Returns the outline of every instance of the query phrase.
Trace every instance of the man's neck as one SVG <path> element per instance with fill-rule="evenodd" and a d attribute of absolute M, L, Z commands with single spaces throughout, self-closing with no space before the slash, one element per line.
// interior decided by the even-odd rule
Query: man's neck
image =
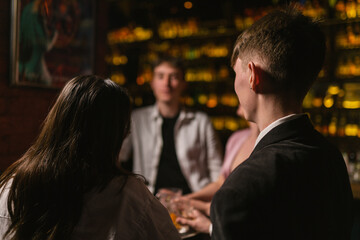
<path fill-rule="evenodd" d="M 251 136 L 256 136 L 258 135 L 260 131 L 256 123 L 252 122 L 249 122 L 249 128 L 251 132 Z"/>
<path fill-rule="evenodd" d="M 162 117 L 170 118 L 174 117 L 179 113 L 180 109 L 180 104 L 178 103 L 174 104 L 176 103 L 157 102 L 157 105 L 160 113 Z"/>
<path fill-rule="evenodd" d="M 265 98 L 260 101 L 264 101 L 258 106 L 257 119 L 254 121 L 256 122 L 258 126 L 260 131 L 261 131 L 271 124 L 273 122 L 283 117 L 287 116 L 291 114 L 296 114 L 301 113 L 301 104 L 292 104 L 289 102 L 284 103 L 277 99 Z"/>

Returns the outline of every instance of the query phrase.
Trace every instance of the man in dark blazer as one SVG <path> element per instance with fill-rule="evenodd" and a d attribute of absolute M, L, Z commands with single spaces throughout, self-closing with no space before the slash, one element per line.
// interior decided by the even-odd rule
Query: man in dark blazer
<path fill-rule="evenodd" d="M 343 240 L 350 239 L 352 224 L 352 194 L 345 164 L 340 152 L 315 130 L 307 115 L 302 114 L 302 101 L 322 67 L 325 53 L 325 38 L 317 23 L 292 8 L 272 12 L 256 22 L 239 36 L 233 51 L 232 64 L 236 74 L 234 86 L 247 120 L 255 122 L 261 131 L 251 156 L 233 171 L 213 198 L 211 207 L 212 239 L 217 240 L 242 239 L 311 240 Z"/>

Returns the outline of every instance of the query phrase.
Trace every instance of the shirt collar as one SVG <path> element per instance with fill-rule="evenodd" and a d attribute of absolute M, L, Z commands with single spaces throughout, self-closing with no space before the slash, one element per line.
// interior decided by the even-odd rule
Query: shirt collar
<path fill-rule="evenodd" d="M 273 122 L 260 132 L 256 140 L 254 147 L 255 148 L 262 138 L 269 132 L 274 128 L 280 125 L 281 124 L 291 120 L 299 117 L 303 115 L 304 114 L 291 114 L 284 117 L 278 119 Z"/>

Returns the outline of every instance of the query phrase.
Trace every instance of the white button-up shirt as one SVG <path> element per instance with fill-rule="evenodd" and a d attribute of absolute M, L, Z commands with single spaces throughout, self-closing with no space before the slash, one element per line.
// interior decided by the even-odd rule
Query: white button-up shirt
<path fill-rule="evenodd" d="M 174 130 L 174 136 L 175 148 L 179 164 L 183 174 L 189 186 L 192 191 L 197 191 L 218 178 L 222 162 L 222 147 L 209 118 L 205 113 L 199 112 L 189 111 L 182 109 L 175 125 Z M 120 161 L 127 161 L 132 155 L 133 161 L 133 171 L 144 176 L 149 183 L 148 188 L 153 192 L 155 186 L 163 143 L 161 129 L 163 120 L 156 105 L 150 106 L 134 110 L 132 116 L 131 134 L 124 141 L 119 157 Z"/>

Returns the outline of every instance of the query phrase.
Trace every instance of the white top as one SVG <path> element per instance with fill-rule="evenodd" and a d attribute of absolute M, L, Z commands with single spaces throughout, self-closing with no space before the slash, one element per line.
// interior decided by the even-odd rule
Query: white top
<path fill-rule="evenodd" d="M 204 113 L 197 111 L 195 112 L 182 109 L 175 125 L 174 130 L 174 139 L 177 158 L 182 172 L 189 186 L 192 191 L 198 191 L 211 182 L 215 181 L 219 175 L 222 163 L 222 146 L 216 134 L 212 124 L 208 116 Z M 144 176 L 149 183 L 148 187 L 153 193 L 156 181 L 163 143 L 161 128 L 163 120 L 156 105 L 150 106 L 134 110 L 132 114 L 132 120 L 131 133 L 125 140 L 122 146 L 119 157 L 120 161 L 127 161 L 132 155 L 133 163 L 133 171 Z"/>
<path fill-rule="evenodd" d="M 102 192 L 93 191 L 85 196 L 85 203 L 81 217 L 72 235 L 71 240 L 97 240 L 101 239 L 108 240 L 136 240 L 140 239 L 149 240 L 157 239 L 161 240 L 174 239 L 180 239 L 180 235 L 174 226 L 171 220 L 168 212 L 158 200 L 151 194 L 142 181 L 133 176 L 129 176 L 123 189 L 119 191 L 124 182 L 125 177 L 118 177 L 112 180 L 106 188 Z M 4 192 L 0 197 L 0 236 L 4 235 L 10 223 L 10 220 L 6 205 L 9 188 L 6 188 Z"/>

